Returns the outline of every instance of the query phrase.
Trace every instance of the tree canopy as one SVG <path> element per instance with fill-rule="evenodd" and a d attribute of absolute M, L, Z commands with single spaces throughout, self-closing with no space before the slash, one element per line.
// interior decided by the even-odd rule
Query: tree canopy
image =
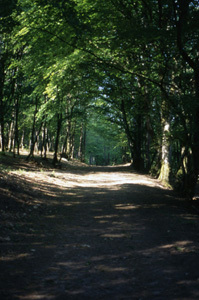
<path fill-rule="evenodd" d="M 24 147 L 29 149 L 29 157 L 34 156 L 35 151 L 40 151 L 42 157 L 46 159 L 46 153 L 50 150 L 54 152 L 54 164 L 58 163 L 59 153 L 69 159 L 78 158 L 88 163 L 103 164 L 113 164 L 131 161 L 134 168 L 138 171 L 147 171 L 157 176 L 167 184 L 172 184 L 186 196 L 193 197 L 198 178 L 199 167 L 199 1 L 179 0 L 159 0 L 155 1 L 125 0 L 72 0 L 68 1 L 58 0 L 18 0 L 4 1 L 0 18 L 0 120 L 1 137 L 0 144 L 2 151 L 13 151 L 15 156 Z"/>

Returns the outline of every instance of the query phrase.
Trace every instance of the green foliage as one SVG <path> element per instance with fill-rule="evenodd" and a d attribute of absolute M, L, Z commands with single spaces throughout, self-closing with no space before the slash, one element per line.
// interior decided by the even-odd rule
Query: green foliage
<path fill-rule="evenodd" d="M 86 161 L 89 163 L 99 165 L 109 165 L 122 163 L 122 156 L 123 154 L 122 149 L 127 145 L 127 141 L 126 137 L 122 133 L 118 126 L 113 124 L 108 121 L 104 115 L 98 115 L 94 114 L 89 120 L 87 126 L 87 135 L 86 140 L 87 138 L 86 149 Z"/>
<path fill-rule="evenodd" d="M 66 151 L 69 158 L 81 152 L 88 162 L 94 157 L 97 164 L 119 163 L 132 159 L 137 170 L 154 170 L 158 173 L 161 168 L 161 154 L 165 137 L 172 154 L 169 160 L 170 177 L 189 184 L 189 180 L 184 180 L 190 171 L 190 178 L 197 178 L 199 159 L 199 115 L 198 28 L 198 1 L 164 1 L 72 0 L 68 1 L 58 0 L 21 0 L 15 1 L 6 1 L 1 11 L 0 26 L 0 110 L 0 122 L 3 139 L 7 148 L 11 138 L 15 140 L 24 137 L 24 143 L 28 146 L 30 137 L 39 144 L 38 148 L 48 147 L 53 150 L 57 135 L 58 119 L 60 123 L 59 151 Z M 183 166 L 182 161 L 186 164 L 187 160 L 183 156 L 183 149 L 188 149 L 189 165 Z M 164 122 L 170 123 L 170 132 L 164 132 Z M 178 171 L 184 167 L 183 176 L 179 176 Z"/>

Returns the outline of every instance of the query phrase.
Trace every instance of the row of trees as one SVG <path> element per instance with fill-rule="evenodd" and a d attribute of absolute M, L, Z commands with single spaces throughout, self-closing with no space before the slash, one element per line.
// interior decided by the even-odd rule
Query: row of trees
<path fill-rule="evenodd" d="M 8 0 L 1 17 L 0 48 L 0 104 L 1 148 L 16 151 L 30 140 L 30 156 L 34 155 L 35 146 L 39 143 L 42 156 L 46 156 L 47 147 L 54 149 L 54 162 L 56 163 L 60 151 L 68 157 L 77 156 L 81 159 L 100 164 L 125 161 L 130 157 L 136 170 L 146 170 L 156 175 L 167 184 L 172 182 L 189 197 L 193 196 L 198 177 L 199 167 L 199 1 L 179 0 L 105 0 L 51 0 L 47 2 L 42 0 Z"/>
<path fill-rule="evenodd" d="M 60 9 L 53 9 L 54 4 L 42 7 L 41 12 L 38 3 L 27 2 L 7 1 L 7 5 L 3 7 L 4 16 L 1 20 L 1 62 L 2 66 L 1 87 L 1 137 L 0 144 L 2 151 L 9 150 L 19 154 L 20 148 L 30 148 L 29 158 L 33 157 L 35 151 L 40 151 L 42 157 L 46 158 L 48 150 L 54 151 L 54 165 L 58 162 L 60 154 L 68 159 L 77 157 L 82 161 L 105 164 L 117 162 L 122 162 L 122 145 L 115 140 L 115 135 L 120 134 L 116 127 L 109 130 L 108 121 L 102 116 L 99 124 L 101 132 L 100 137 L 96 124 L 98 116 L 93 117 L 96 99 L 98 95 L 98 86 L 92 78 L 95 66 L 88 67 L 87 62 L 78 50 L 74 50 L 59 39 L 53 43 L 51 39 L 56 32 L 50 33 L 43 27 L 41 14 L 49 14 L 49 22 Z M 31 18 L 30 13 L 36 18 L 32 26 L 40 26 L 31 33 L 26 25 L 30 26 Z M 27 4 L 28 9 L 26 17 L 24 14 Z M 54 24 L 47 23 L 47 27 Z M 101 138 L 100 145 L 97 141 Z M 102 148 L 105 153 L 100 153 Z M 106 123 L 108 128 L 104 128 Z"/>

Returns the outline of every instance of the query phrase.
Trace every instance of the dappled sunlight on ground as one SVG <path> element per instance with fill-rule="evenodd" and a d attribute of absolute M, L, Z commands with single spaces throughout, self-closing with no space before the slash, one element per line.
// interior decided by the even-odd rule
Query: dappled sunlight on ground
<path fill-rule="evenodd" d="M 182 199 L 175 198 L 171 191 L 163 188 L 159 182 L 146 176 L 112 167 L 103 172 L 103 168 L 87 168 L 79 170 L 48 170 L 10 171 L 11 180 L 18 182 L 10 189 L 9 199 L 4 192 L 5 200 L 11 212 L 11 199 L 21 209 L 16 216 L 14 205 L 12 219 L 8 222 L 8 211 L 3 215 L 2 224 L 8 226 L 7 236 L 2 237 L 0 263 L 4 273 L 0 274 L 0 285 L 3 299 L 20 299 L 24 300 L 33 299 L 50 300 L 75 299 L 141 299 L 145 300 L 158 299 L 168 300 L 189 299 L 198 299 L 199 265 L 199 224 L 198 215 L 188 208 Z M 5 185 L 5 192 L 9 188 Z"/>
<path fill-rule="evenodd" d="M 0 259 L 0 261 L 11 261 L 19 259 L 26 258 L 31 255 L 28 253 L 21 253 L 17 255 L 14 254 L 5 256 L 1 256 Z"/>
<path fill-rule="evenodd" d="M 129 203 L 125 203 L 127 204 L 116 204 L 116 209 L 124 210 L 128 210 L 135 209 L 141 207 L 138 205 L 133 205 Z"/>
<path fill-rule="evenodd" d="M 156 187 L 163 188 L 163 187 L 158 181 L 148 177 L 144 180 L 142 175 L 130 173 L 120 172 L 113 173 L 115 172 L 108 173 L 98 172 L 91 172 L 91 174 L 72 174 L 71 172 L 63 171 L 56 171 L 56 175 L 54 171 L 47 172 L 49 171 L 34 172 L 22 173 L 16 170 L 11 172 L 11 173 L 22 177 L 30 180 L 32 179 L 40 182 L 40 184 L 48 182 L 48 184 L 53 184 L 59 186 L 63 189 L 69 187 L 107 187 L 112 188 L 112 186 L 117 186 L 116 189 L 120 189 L 120 186 L 124 184 L 137 184 Z"/>
<path fill-rule="evenodd" d="M 21 296 L 17 297 L 18 299 L 25 300 L 36 300 L 43 299 L 47 299 L 52 300 L 50 299 L 55 299 L 55 296 L 53 296 L 48 293 L 43 292 L 41 293 L 34 293 L 36 292 L 28 294 L 25 296 Z"/>
<path fill-rule="evenodd" d="M 193 242 L 193 241 L 180 240 L 169 244 L 166 244 L 151 248 L 139 251 L 141 254 L 146 256 L 147 257 L 152 254 L 159 253 L 161 252 L 163 256 L 164 255 L 177 255 L 175 256 L 185 253 L 193 253 L 197 254 L 199 253 L 198 250 L 199 250 Z"/>

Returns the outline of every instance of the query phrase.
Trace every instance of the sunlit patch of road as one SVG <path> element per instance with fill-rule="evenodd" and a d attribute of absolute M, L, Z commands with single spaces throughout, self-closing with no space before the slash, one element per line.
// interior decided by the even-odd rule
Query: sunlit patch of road
<path fill-rule="evenodd" d="M 122 185 L 144 185 L 154 187 L 163 188 L 163 187 L 158 180 L 153 179 L 148 176 L 133 173 L 129 172 L 113 172 L 110 167 L 110 172 L 97 172 L 77 173 L 79 172 L 73 173 L 65 171 L 53 171 L 49 172 L 49 171 L 42 172 L 42 171 L 38 172 L 32 171 L 34 172 L 25 172 L 21 174 L 19 171 L 11 171 L 16 175 L 24 177 L 28 180 L 33 180 L 42 183 L 42 182 L 59 186 L 62 188 L 75 187 L 103 187 L 113 189 L 111 188 L 116 188 Z"/>

